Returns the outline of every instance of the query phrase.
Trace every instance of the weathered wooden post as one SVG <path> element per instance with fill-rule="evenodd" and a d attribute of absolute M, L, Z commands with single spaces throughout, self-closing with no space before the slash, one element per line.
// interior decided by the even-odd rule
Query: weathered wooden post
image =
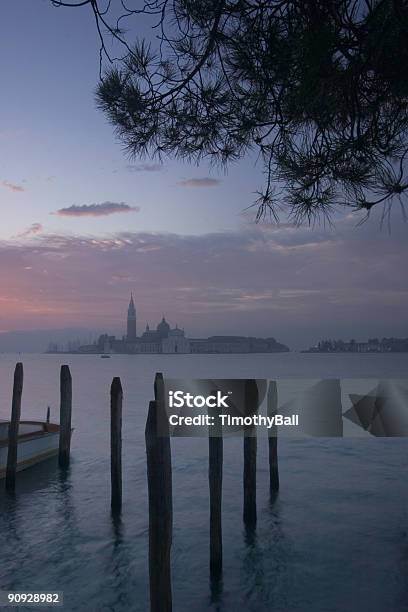
<path fill-rule="evenodd" d="M 50 406 L 48 406 L 47 409 L 46 419 L 46 423 L 49 424 L 50 422 Z"/>
<path fill-rule="evenodd" d="M 111 507 L 113 512 L 119 512 L 122 505 L 122 411 L 123 393 L 120 378 L 115 377 L 112 382 L 110 393 L 111 425 Z"/>
<path fill-rule="evenodd" d="M 18 440 L 18 434 L 21 411 L 21 402 L 23 386 L 23 363 L 17 363 L 15 368 L 14 375 L 12 398 L 12 403 L 11 420 L 9 425 L 8 438 L 8 451 L 6 473 L 6 481 L 5 486 L 8 491 L 14 491 L 15 487 L 17 462 Z"/>
<path fill-rule="evenodd" d="M 222 571 L 222 489 L 223 467 L 223 446 L 222 429 L 219 416 L 219 409 L 215 408 L 208 408 L 208 416 L 213 419 L 213 425 L 209 426 L 209 481 L 210 503 L 210 574 L 212 578 L 216 579 L 220 578 Z"/>
<path fill-rule="evenodd" d="M 254 524 L 257 518 L 256 505 L 256 463 L 257 447 L 256 428 L 252 425 L 244 427 L 244 473 L 243 477 L 244 485 L 244 501 L 243 518 L 245 523 L 250 524 Z M 244 400 L 245 412 L 245 416 L 252 416 L 257 413 L 258 407 L 258 390 L 256 380 L 252 379 L 248 379 L 245 383 L 245 396 Z"/>
<path fill-rule="evenodd" d="M 60 373 L 60 425 L 59 448 L 59 465 L 64 468 L 68 467 L 70 459 L 71 429 L 72 401 L 72 380 L 70 370 L 68 365 L 62 365 Z"/>
<path fill-rule="evenodd" d="M 278 438 L 278 429 L 276 425 L 273 425 L 269 431 L 269 437 L 268 441 L 269 445 L 269 464 L 270 486 L 270 492 L 273 496 L 279 489 L 279 481 L 278 458 L 277 450 Z M 277 413 L 278 404 L 277 385 L 276 381 L 270 381 L 269 384 L 267 396 L 267 415 L 271 417 L 275 416 Z"/>
<path fill-rule="evenodd" d="M 151 612 L 171 612 L 172 606 L 171 567 L 172 521 L 172 486 L 171 453 L 168 418 L 166 413 L 164 399 L 164 382 L 161 374 L 156 374 L 154 387 L 155 391 L 155 401 L 150 401 L 145 433 L 149 505 L 149 565 L 150 587 L 150 606 Z"/>

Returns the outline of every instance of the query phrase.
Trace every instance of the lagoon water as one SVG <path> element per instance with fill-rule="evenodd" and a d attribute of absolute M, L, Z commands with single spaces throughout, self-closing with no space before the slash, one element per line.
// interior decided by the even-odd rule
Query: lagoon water
<path fill-rule="evenodd" d="M 228 378 L 232 377 L 301 378 L 408 378 L 408 355 L 319 355 L 290 353 L 269 355 L 117 356 L 104 360 L 94 356 L 0 355 L 0 418 L 9 418 L 13 368 L 17 360 L 23 360 L 25 371 L 22 418 L 45 419 L 47 405 L 51 405 L 51 420 L 58 420 L 59 368 L 62 362 L 70 364 L 74 386 L 72 458 L 69 474 L 61 476 L 53 459 L 20 474 L 15 498 L 4 495 L 4 482 L 0 482 L 0 590 L 64 591 L 64 610 L 127 612 L 148 610 L 148 528 L 144 425 L 155 371 L 174 378 Z M 268 499 L 267 441 L 260 438 L 258 452 L 258 520 L 255 533 L 245 532 L 242 522 L 242 438 L 225 439 L 223 506 L 224 560 L 223 581 L 216 593 L 210 585 L 208 569 L 208 442 L 204 439 L 172 439 L 174 514 L 173 561 L 173 609 L 177 612 L 218 610 L 252 612 L 339 612 L 352 611 L 391 612 L 408 610 L 408 440 L 369 438 L 318 439 L 284 439 L 279 444 L 281 490 L 276 500 Z M 123 520 L 113 522 L 110 512 L 109 429 L 109 387 L 113 376 L 121 376 L 124 389 L 123 438 Z"/>

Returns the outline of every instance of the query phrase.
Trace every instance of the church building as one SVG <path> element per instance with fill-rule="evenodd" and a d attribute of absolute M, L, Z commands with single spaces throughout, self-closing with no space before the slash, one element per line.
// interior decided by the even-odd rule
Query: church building
<path fill-rule="evenodd" d="M 129 302 L 127 317 L 127 328 L 126 343 L 135 343 L 137 339 L 136 326 L 136 311 L 133 299 L 133 295 L 131 292 L 130 304 Z"/>
<path fill-rule="evenodd" d="M 154 330 L 147 324 L 144 332 L 138 338 L 137 333 L 137 315 L 132 293 L 127 311 L 126 334 L 120 339 L 107 334 L 100 335 L 97 341 L 92 344 L 79 346 L 78 353 L 95 354 L 111 353 L 126 354 L 162 354 L 213 353 L 227 354 L 234 353 L 260 353 L 283 352 L 289 351 L 288 347 L 276 341 L 273 337 L 263 338 L 236 336 L 211 336 L 207 338 L 186 339 L 184 330 L 177 327 L 171 328 L 164 315 Z"/>
<path fill-rule="evenodd" d="M 123 348 L 125 353 L 191 353 L 190 342 L 185 336 L 184 330 L 180 329 L 176 324 L 176 328 L 172 329 L 163 315 L 162 319 L 155 329 L 152 331 L 147 323 L 145 330 L 141 336 L 137 338 L 136 315 L 136 310 L 133 298 L 133 294 L 131 294 L 130 302 L 128 307 L 127 316 L 127 332 L 123 342 L 124 344 Z M 120 347 L 116 345 L 116 352 Z"/>

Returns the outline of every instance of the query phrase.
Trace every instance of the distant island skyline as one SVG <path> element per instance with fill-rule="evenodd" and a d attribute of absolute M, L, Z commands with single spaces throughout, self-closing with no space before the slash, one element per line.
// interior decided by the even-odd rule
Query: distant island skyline
<path fill-rule="evenodd" d="M 385 335 L 380 338 L 373 335 L 364 341 L 355 339 L 347 340 L 331 338 L 327 336 L 308 347 L 301 343 L 294 347 L 278 342 L 273 338 L 264 338 L 249 334 L 222 334 L 218 333 L 207 337 L 197 337 L 189 338 L 193 343 L 195 353 L 204 352 L 255 352 L 256 342 L 260 341 L 259 352 L 277 352 L 267 347 L 268 341 L 273 341 L 279 352 L 288 350 L 305 353 L 387 353 L 408 352 L 408 339 Z M 120 346 L 126 336 L 119 338 L 99 330 L 76 327 L 76 328 L 0 331 L 0 353 L 6 354 L 23 353 L 54 353 L 58 354 L 71 353 L 102 353 L 110 342 L 118 343 L 119 352 L 132 353 Z M 142 335 L 145 343 L 145 350 L 139 352 L 159 352 L 156 347 L 146 345 L 147 340 L 153 342 L 162 321 L 156 327 L 151 329 L 148 323 Z M 170 335 L 174 338 L 166 343 L 173 342 L 175 337 L 183 337 L 184 331 L 176 325 Z M 228 351 L 220 350 L 225 342 L 234 344 Z M 209 350 L 208 342 L 213 343 L 213 350 Z M 166 318 L 163 316 L 166 329 L 168 324 Z M 88 351 L 78 349 L 88 346 Z M 174 352 L 168 349 L 163 352 Z M 243 351 L 237 349 L 241 349 L 244 343 Z M 276 346 L 281 344 L 281 349 Z"/>
<path fill-rule="evenodd" d="M 164 316 L 154 329 L 147 323 L 145 329 L 141 335 L 137 336 L 137 315 L 133 295 L 131 291 L 126 320 L 126 333 L 121 338 L 105 333 L 99 334 L 98 338 L 88 343 L 70 341 L 65 348 L 59 348 L 57 344 L 49 343 L 47 353 L 102 354 L 195 354 L 271 353 L 288 352 L 292 350 L 286 345 L 279 342 L 273 337 L 262 338 L 242 335 L 213 335 L 206 338 L 187 338 L 184 329 L 177 325 L 172 329 Z M 365 341 L 335 339 L 324 339 L 306 349 L 300 349 L 301 353 L 373 353 L 408 352 L 408 338 L 384 338 L 373 337 Z"/>
<path fill-rule="evenodd" d="M 141 335 L 137 336 L 137 316 L 132 292 L 127 310 L 126 327 L 126 334 L 120 338 L 106 333 L 100 335 L 96 341 L 86 344 L 81 344 L 75 347 L 71 345 L 67 350 L 59 350 L 57 346 L 49 345 L 47 353 L 107 354 L 167 354 L 216 353 L 220 354 L 243 353 L 262 353 L 289 352 L 289 348 L 272 337 L 262 338 L 231 335 L 214 335 L 207 338 L 188 338 L 183 328 L 179 328 L 177 324 L 173 329 L 167 321 L 164 314 L 155 329 L 151 329 L 149 323 Z"/>
<path fill-rule="evenodd" d="M 0 331 L 0 354 L 31 353 L 53 353 L 60 354 L 69 353 L 73 354 L 78 353 L 80 347 L 88 345 L 93 347 L 107 337 L 114 338 L 99 330 L 95 330 L 77 327 L 79 328 L 72 328 L 29 330 Z M 292 352 L 317 353 L 387 353 L 408 352 L 408 338 L 401 338 L 393 336 L 384 336 L 380 339 L 374 336 L 367 340 L 349 340 L 324 338 L 308 347 L 303 343 L 294 347 L 283 344 Z M 194 341 L 208 340 L 212 338 L 219 342 L 221 338 L 254 339 L 256 336 L 246 335 L 235 335 L 227 334 L 223 336 L 219 334 L 205 338 L 194 337 Z"/>
<path fill-rule="evenodd" d="M 337 340 L 320 340 L 317 345 L 313 346 L 306 350 L 300 351 L 304 353 L 389 353 L 408 352 L 408 338 L 384 338 L 381 339 L 377 338 L 370 338 L 366 341 L 361 342 L 354 339 L 349 341 Z"/>

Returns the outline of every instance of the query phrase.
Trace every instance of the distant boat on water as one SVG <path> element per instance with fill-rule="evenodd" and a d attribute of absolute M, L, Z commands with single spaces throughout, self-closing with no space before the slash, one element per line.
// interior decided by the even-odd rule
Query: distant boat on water
<path fill-rule="evenodd" d="M 99 356 L 103 359 L 107 359 L 111 357 L 110 356 L 109 354 L 104 354 L 106 353 L 102 354 Z"/>
<path fill-rule="evenodd" d="M 39 421 L 20 421 L 18 438 L 17 459 L 17 471 L 21 471 L 49 458 L 57 454 L 59 446 L 59 436 L 60 426 L 54 423 Z M 9 421 L 0 421 L 0 479 L 4 478 L 6 474 L 8 447 L 8 437 Z"/>

